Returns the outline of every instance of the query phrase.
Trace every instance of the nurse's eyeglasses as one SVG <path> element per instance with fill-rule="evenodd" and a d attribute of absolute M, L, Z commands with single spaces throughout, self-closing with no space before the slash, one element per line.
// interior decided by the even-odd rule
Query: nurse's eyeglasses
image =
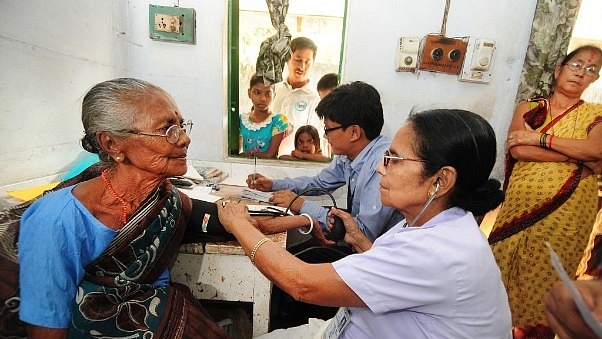
<path fill-rule="evenodd" d="M 403 157 L 393 156 L 391 155 L 389 150 L 385 150 L 384 154 L 383 163 L 383 164 L 386 168 L 391 160 L 407 161 L 424 162 L 422 163 L 427 162 L 427 160 L 419 159 L 407 158 Z"/>

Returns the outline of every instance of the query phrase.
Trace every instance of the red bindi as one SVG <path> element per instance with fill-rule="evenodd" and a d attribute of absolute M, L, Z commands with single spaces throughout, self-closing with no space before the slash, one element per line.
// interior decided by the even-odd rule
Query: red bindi
<path fill-rule="evenodd" d="M 598 52 L 594 50 L 591 50 L 590 53 L 589 57 L 587 61 L 588 63 L 592 63 L 594 58 L 598 55 Z"/>

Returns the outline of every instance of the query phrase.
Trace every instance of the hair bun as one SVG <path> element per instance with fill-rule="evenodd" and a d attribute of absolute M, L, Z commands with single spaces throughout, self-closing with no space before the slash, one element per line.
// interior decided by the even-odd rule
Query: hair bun
<path fill-rule="evenodd" d="M 96 143 L 95 139 L 87 135 L 85 135 L 81 140 L 81 144 L 84 150 L 85 150 L 91 153 L 98 154 L 99 152 Z"/>
<path fill-rule="evenodd" d="M 503 201 L 505 196 L 503 191 L 501 189 L 501 183 L 496 179 L 489 178 L 487 182 L 479 187 L 472 195 L 472 202 L 464 208 L 470 211 L 476 216 L 481 216 L 494 209 Z"/>

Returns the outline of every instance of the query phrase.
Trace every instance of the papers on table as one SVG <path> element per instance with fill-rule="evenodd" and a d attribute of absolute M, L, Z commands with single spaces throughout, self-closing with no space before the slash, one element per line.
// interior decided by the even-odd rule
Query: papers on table
<path fill-rule="evenodd" d="M 210 202 L 215 202 L 221 199 L 221 197 L 214 195 L 210 194 L 212 191 L 212 187 L 195 185 L 190 188 L 182 189 L 179 190 L 188 196 L 188 197 L 199 200 Z"/>
<path fill-rule="evenodd" d="M 192 165 L 188 164 L 187 168 L 187 172 L 183 175 L 183 177 L 194 180 L 194 181 L 199 182 L 203 181 L 204 178 L 199 173 Z"/>
<path fill-rule="evenodd" d="M 202 184 L 206 186 L 212 186 L 220 183 L 229 176 L 229 174 L 218 169 L 213 167 L 198 166 L 194 168 L 203 178 Z M 196 182 L 199 183 L 201 182 Z"/>
<path fill-rule="evenodd" d="M 241 195 L 244 198 L 255 200 L 263 202 L 269 202 L 269 200 L 272 196 L 272 192 L 265 192 L 249 188 L 244 188 Z"/>
<path fill-rule="evenodd" d="M 237 177 L 228 177 L 221 181 L 221 184 L 233 186 L 247 187 L 246 178 Z"/>

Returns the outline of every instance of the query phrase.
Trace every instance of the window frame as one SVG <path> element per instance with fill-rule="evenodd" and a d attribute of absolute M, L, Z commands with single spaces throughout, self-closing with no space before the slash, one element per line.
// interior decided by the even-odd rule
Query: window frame
<path fill-rule="evenodd" d="M 239 137 L 240 131 L 239 122 L 240 108 L 239 97 L 240 93 L 239 80 L 239 42 L 240 36 L 239 32 L 240 28 L 240 0 L 228 0 L 228 7 L 227 62 L 227 107 L 228 111 L 226 115 L 227 119 L 227 136 L 226 158 L 245 158 L 239 155 Z M 343 21 L 341 35 L 341 43 L 338 68 L 339 79 L 341 78 L 345 48 L 346 43 L 345 39 L 347 28 L 348 0 L 344 0 Z M 298 160 L 298 162 L 312 162 L 310 161 Z M 278 159 L 267 159 L 272 160 L 287 161 Z"/>

